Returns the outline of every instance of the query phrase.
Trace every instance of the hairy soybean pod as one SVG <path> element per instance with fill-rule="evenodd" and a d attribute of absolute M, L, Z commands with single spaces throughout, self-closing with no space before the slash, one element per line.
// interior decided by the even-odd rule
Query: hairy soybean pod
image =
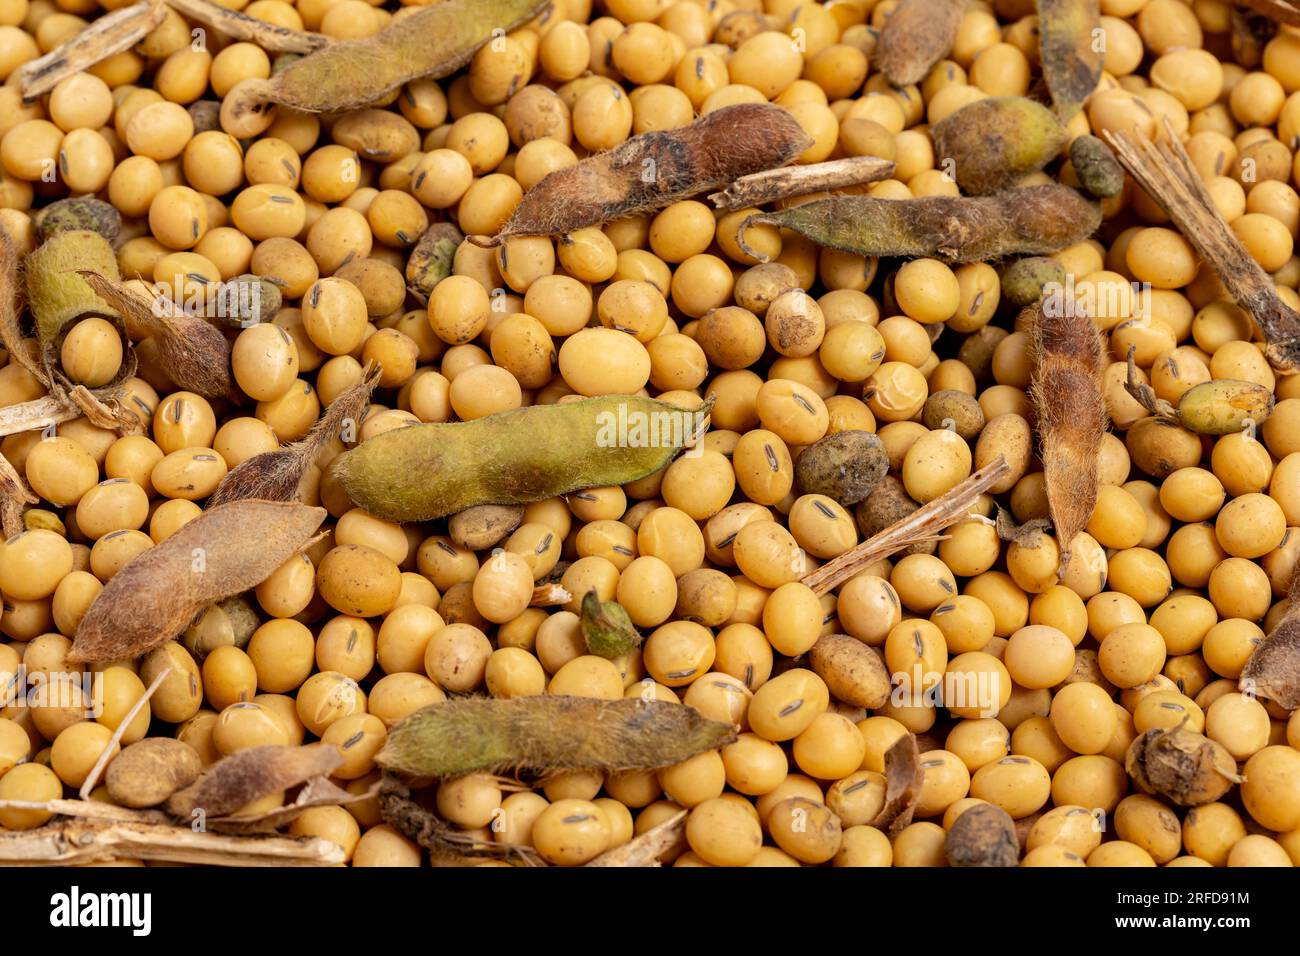
<path fill-rule="evenodd" d="M 876 55 L 877 65 L 893 85 L 901 87 L 921 82 L 934 64 L 947 55 L 954 43 L 967 5 L 966 0 L 903 0 L 888 18 L 878 41 Z"/>
<path fill-rule="evenodd" d="M 1056 183 L 1010 190 L 990 196 L 969 198 L 938 196 L 893 200 L 854 195 L 834 196 L 779 211 L 751 215 L 740 227 L 740 245 L 748 255 L 763 258 L 744 243 L 744 233 L 751 225 L 768 224 L 793 230 L 824 246 L 868 256 L 936 256 L 959 262 L 995 260 L 1013 254 L 1045 255 L 1087 238 L 1101 224 L 1100 208 L 1073 189 Z"/>
<path fill-rule="evenodd" d="M 607 396 L 554 405 L 528 407 L 491 415 L 470 422 L 411 425 L 370 438 L 338 460 L 336 475 L 354 502 L 376 516 L 397 521 L 427 521 L 482 504 L 525 504 L 584 488 L 625 484 L 661 469 L 701 431 L 709 408 L 690 410 L 639 396 Z"/>
<path fill-rule="evenodd" d="M 396 20 L 380 33 L 366 39 L 336 41 L 288 65 L 271 79 L 244 84 L 234 110 L 235 116 L 262 111 L 267 103 L 277 103 L 308 112 L 337 112 L 366 106 L 410 81 L 423 76 L 443 77 L 465 65 L 479 48 L 497 35 L 516 28 L 544 10 L 549 0 L 452 0 L 421 8 Z"/>
<path fill-rule="evenodd" d="M 951 160 L 954 177 L 967 195 L 986 195 L 1010 188 L 1023 176 L 1041 169 L 1059 153 L 1066 140 L 1065 130 L 1049 109 L 1025 97 L 1004 96 L 979 100 L 964 107 L 938 123 L 932 129 L 936 154 L 942 163 Z"/>
<path fill-rule="evenodd" d="M 1044 78 L 1057 114 L 1063 122 L 1070 119 L 1096 87 L 1101 77 L 1104 47 L 1097 42 L 1100 36 L 1100 0 L 1036 0 L 1039 19 L 1040 51 Z"/>
<path fill-rule="evenodd" d="M 703 751 L 716 749 L 736 740 L 732 726 L 705 718 L 694 708 L 636 697 L 613 701 L 567 696 L 536 696 L 510 699 L 467 698 L 430 705 L 393 726 L 376 761 L 384 768 L 417 777 L 452 777 L 480 771 L 495 772 L 530 770 L 619 770 L 652 769 L 679 763 Z"/>
<path fill-rule="evenodd" d="M 1030 393 L 1036 410 L 1049 509 L 1061 549 L 1061 567 L 1068 565 L 1071 544 L 1090 519 L 1098 496 L 1098 456 L 1108 420 L 1101 384 L 1104 360 L 1100 337 L 1092 317 L 1058 295 L 1041 301 L 1030 309 L 1035 365 Z"/>
<path fill-rule="evenodd" d="M 785 165 L 808 147 L 810 140 L 790 112 L 769 104 L 745 103 L 719 109 L 682 128 L 639 134 L 605 153 L 589 157 L 570 167 L 554 171 L 528 191 L 502 230 L 490 240 L 475 240 L 479 245 L 494 246 L 513 236 L 556 235 L 641 212 L 662 208 L 676 201 L 711 190 L 724 188 L 740 177 Z"/>

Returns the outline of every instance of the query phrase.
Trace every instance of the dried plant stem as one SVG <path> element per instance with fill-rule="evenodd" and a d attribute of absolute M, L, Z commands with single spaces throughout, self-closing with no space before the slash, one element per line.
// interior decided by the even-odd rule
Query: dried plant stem
<path fill-rule="evenodd" d="M 537 585 L 534 589 L 530 603 L 530 607 L 547 607 L 568 604 L 572 599 L 573 595 L 560 584 L 552 582 Z"/>
<path fill-rule="evenodd" d="M 683 810 L 667 820 L 626 843 L 604 853 L 587 863 L 587 867 L 660 867 L 659 856 L 679 842 L 683 838 L 688 811 Z"/>
<path fill-rule="evenodd" d="M 206 0 L 165 0 L 168 6 L 234 40 L 251 42 L 270 52 L 286 52 L 307 54 L 315 51 L 330 43 L 329 38 L 319 34 L 291 29 L 266 22 Z"/>
<path fill-rule="evenodd" d="M 1294 26 L 1300 26 L 1300 9 L 1285 0 L 1238 0 L 1241 4 L 1277 22 L 1283 23 Z"/>
<path fill-rule="evenodd" d="M 1200 255 L 1216 270 L 1233 299 L 1251 315 L 1265 338 L 1266 356 L 1275 369 L 1284 374 L 1300 373 L 1300 315 L 1279 298 L 1274 283 L 1236 237 L 1216 207 L 1171 125 L 1165 120 L 1166 139 L 1157 144 L 1146 139 L 1106 131 L 1106 137 L 1122 165 L 1161 206 Z"/>
<path fill-rule="evenodd" d="M 802 578 L 802 582 L 820 596 L 825 594 L 876 562 L 912 545 L 937 538 L 943 530 L 966 515 L 979 496 L 1010 473 L 1010 467 L 1000 455 L 996 460 L 973 474 L 943 495 Z"/>
<path fill-rule="evenodd" d="M 508 860 L 528 866 L 546 866 L 544 862 L 532 847 L 483 840 L 471 834 L 455 829 L 413 798 L 407 785 L 392 773 L 384 773 L 379 790 L 379 803 L 383 819 L 401 833 L 429 851 L 433 865 L 471 865 L 486 859 Z"/>
<path fill-rule="evenodd" d="M 47 811 L 58 816 L 80 819 L 116 822 L 169 824 L 172 820 L 160 811 L 129 808 L 99 801 L 60 798 L 48 801 L 0 800 L 0 809 L 21 809 Z"/>
<path fill-rule="evenodd" d="M 5 407 L 0 409 L 0 437 L 35 430 L 45 429 L 76 418 L 81 415 L 81 410 L 49 395 L 41 398 Z"/>
<path fill-rule="evenodd" d="M 1151 386 L 1143 382 L 1139 376 L 1135 360 L 1135 346 L 1130 345 L 1127 355 L 1128 370 L 1124 390 L 1147 411 L 1154 416 L 1178 424 L 1179 418 L 1177 408 L 1172 403 L 1160 398 Z"/>
<path fill-rule="evenodd" d="M 173 668 L 167 665 L 155 678 L 143 694 L 120 721 L 107 744 L 103 749 L 79 791 L 79 797 L 83 800 L 88 800 L 106 766 L 114 755 L 114 748 L 119 744 L 124 733 L 140 711 L 144 707 Z"/>
<path fill-rule="evenodd" d="M 111 56 L 130 48 L 162 22 L 167 9 L 160 0 L 148 0 L 111 12 L 95 20 L 69 40 L 43 56 L 24 64 L 16 73 L 23 98 L 29 102 L 49 91 L 64 78 L 86 70 Z"/>
<path fill-rule="evenodd" d="M 896 166 L 893 162 L 873 156 L 858 156 L 809 165 L 785 167 L 763 171 L 739 178 L 722 191 L 711 194 L 709 198 L 718 210 L 727 212 L 751 206 L 759 206 L 773 201 L 882 180 L 891 176 Z"/>
<path fill-rule="evenodd" d="M 258 837 L 234 836 L 202 832 L 162 823 L 80 819 L 63 819 L 32 830 L 0 833 L 0 863 L 17 866 L 86 864 L 122 858 L 220 866 L 327 866 L 345 863 L 344 851 L 334 843 L 318 838 Z"/>

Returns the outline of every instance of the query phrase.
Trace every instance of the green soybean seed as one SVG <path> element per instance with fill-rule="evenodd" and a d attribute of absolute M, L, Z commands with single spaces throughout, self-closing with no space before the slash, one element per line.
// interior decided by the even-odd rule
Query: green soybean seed
<path fill-rule="evenodd" d="M 693 411 L 640 396 L 606 396 L 561 404 L 529 407 L 486 416 L 470 422 L 413 425 L 374 436 L 338 460 L 336 476 L 353 501 L 376 516 L 395 521 L 427 521 L 483 504 L 525 504 L 584 488 L 626 484 L 659 470 L 703 431 L 710 405 Z"/>

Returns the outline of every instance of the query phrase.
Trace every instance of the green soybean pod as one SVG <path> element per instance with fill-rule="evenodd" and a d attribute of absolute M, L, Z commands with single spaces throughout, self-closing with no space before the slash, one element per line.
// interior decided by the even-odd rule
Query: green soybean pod
<path fill-rule="evenodd" d="M 378 517 L 398 521 L 426 521 L 484 504 L 526 504 L 583 488 L 626 484 L 659 470 L 703 430 L 710 403 L 694 411 L 640 396 L 605 396 L 553 405 L 527 407 L 491 415 L 470 422 L 411 425 L 372 437 L 339 459 L 335 475 L 355 503 Z"/>

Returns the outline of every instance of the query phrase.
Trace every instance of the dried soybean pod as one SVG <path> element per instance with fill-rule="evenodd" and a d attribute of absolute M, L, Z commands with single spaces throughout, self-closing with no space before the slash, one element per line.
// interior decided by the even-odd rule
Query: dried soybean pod
<path fill-rule="evenodd" d="M 1109 198 L 1119 195 L 1124 186 L 1124 170 L 1104 141 L 1095 136 L 1084 134 L 1076 137 L 1070 144 L 1068 154 L 1080 184 L 1091 194 L 1100 198 Z"/>
<path fill-rule="evenodd" d="M 581 606 L 580 628 L 588 649 L 591 653 L 609 659 L 614 659 L 637 648 L 641 644 L 640 636 L 625 609 L 615 601 L 602 602 L 594 588 L 584 596 Z"/>
<path fill-rule="evenodd" d="M 194 748 L 182 741 L 167 737 L 149 737 L 127 747 L 109 764 L 104 780 L 110 797 L 121 806 L 136 808 L 153 807 L 162 803 L 175 792 L 192 784 L 202 771 L 202 762 Z"/>
<path fill-rule="evenodd" d="M 951 51 L 967 4 L 965 0 L 903 0 L 889 17 L 877 42 L 876 57 L 877 65 L 894 86 L 904 86 L 919 83 L 934 65 Z"/>
<path fill-rule="evenodd" d="M 98 233 L 83 228 L 56 233 L 29 255 L 24 263 L 27 296 L 33 318 L 40 351 L 39 358 L 44 367 L 46 376 L 55 381 L 61 377 L 59 351 L 64 333 L 74 323 L 86 316 L 97 316 L 108 319 L 116 325 L 122 338 L 123 354 L 128 356 L 132 349 L 119 313 L 100 299 L 78 271 L 90 267 L 116 280 L 119 276 L 115 255 L 108 240 Z M 121 381 L 123 370 L 129 367 L 128 377 L 134 373 L 134 362 L 124 361 L 115 381 Z"/>
<path fill-rule="evenodd" d="M 884 705 L 889 699 L 891 684 L 889 672 L 879 654 L 869 646 L 848 635 L 832 634 L 820 637 L 809 652 L 810 666 L 826 683 L 832 695 L 839 700 L 856 707 L 875 709 Z"/>
<path fill-rule="evenodd" d="M 693 708 L 639 697 L 614 701 L 565 696 L 538 696 L 510 699 L 464 698 L 431 705 L 395 724 L 376 760 L 384 768 L 416 777 L 454 777 L 476 772 L 653 769 L 678 763 L 698 753 L 719 748 L 736 739 L 732 726 L 705 718 Z"/>
<path fill-rule="evenodd" d="M 1070 544 L 1090 519 L 1098 496 L 1098 456 L 1108 420 L 1101 384 L 1105 363 L 1100 337 L 1092 318 L 1062 296 L 1054 294 L 1029 309 L 1034 362 L 1031 396 L 1037 415 L 1037 423 L 1050 513 L 1061 549 L 1060 566 L 1065 569 L 1070 559 Z"/>
<path fill-rule="evenodd" d="M 936 156 L 941 166 L 949 161 L 957 182 L 967 195 L 988 195 L 1011 187 L 1025 175 L 1040 170 L 1059 153 L 1066 140 L 1066 132 L 1051 110 L 1025 97 L 1006 96 L 988 98 L 970 103 L 932 127 Z"/>
<path fill-rule="evenodd" d="M 408 82 L 421 77 L 443 78 L 468 63 L 476 51 L 500 31 L 508 32 L 533 18 L 547 6 L 548 0 L 449 0 L 443 3 L 421 7 L 398 18 L 379 33 L 366 39 L 336 41 L 287 65 L 268 80 L 248 81 L 233 93 L 239 98 L 232 106 L 234 118 L 264 110 L 267 103 L 277 103 L 305 112 L 340 112 L 367 106 Z"/>
<path fill-rule="evenodd" d="M 557 235 L 642 212 L 656 210 L 696 194 L 728 186 L 739 177 L 785 165 L 806 148 L 811 142 L 790 112 L 770 104 L 743 103 L 719 109 L 681 128 L 644 133 L 629 139 L 613 149 L 551 173 L 529 190 L 499 233 L 490 239 L 470 237 L 478 245 L 493 247 L 514 236 Z"/>
<path fill-rule="evenodd" d="M 1181 806 L 1195 806 L 1216 801 L 1230 790 L 1233 784 L 1241 781 L 1235 760 L 1222 745 L 1198 733 L 1185 729 L 1181 724 L 1174 728 L 1155 728 L 1148 730 L 1132 742 L 1126 756 L 1126 769 L 1139 790 L 1149 794 L 1161 796 Z"/>
<path fill-rule="evenodd" d="M 868 256 L 935 256 L 958 262 L 995 260 L 1013 254 L 1045 255 L 1089 237 L 1101 223 L 1100 208 L 1069 187 L 1054 183 L 1015 189 L 985 197 L 931 196 L 893 201 L 858 195 L 839 195 L 782 210 L 751 215 L 742 223 L 738 241 L 744 251 L 758 259 L 764 257 L 744 242 L 745 231 L 754 224 L 768 224 L 793 230 L 824 246 Z"/>
<path fill-rule="evenodd" d="M 121 230 L 122 220 L 120 212 L 109 203 L 87 196 L 60 199 L 41 209 L 32 219 L 38 241 L 43 242 L 59 232 L 84 230 L 98 233 L 110 243 L 116 240 Z"/>
<path fill-rule="evenodd" d="M 97 271 L 78 269 L 78 274 L 97 296 L 142 329 L 148 330 L 158 346 L 159 356 L 171 380 L 179 387 L 210 398 L 223 398 L 238 402 L 245 399 L 234 383 L 230 367 L 230 344 L 220 330 L 203 319 L 190 315 L 161 296 L 150 301 L 123 286 L 116 278 Z"/>
<path fill-rule="evenodd" d="M 1020 848 L 1014 821 L 1005 809 L 990 803 L 970 807 L 959 815 L 946 835 L 944 852 L 950 867 L 1015 867 L 1018 862 Z"/>
<path fill-rule="evenodd" d="M 1262 643 L 1253 652 L 1243 668 L 1240 680 L 1242 691 L 1269 698 L 1291 712 L 1300 707 L 1300 574 L 1294 574 L 1290 585 L 1288 610 Z"/>
<path fill-rule="evenodd" d="M 1044 79 L 1050 93 L 1055 111 L 1063 123 L 1074 116 L 1088 97 L 1096 88 L 1101 76 L 1103 63 L 1100 26 L 1100 0 L 1036 0 L 1039 21 L 1040 53 Z"/>
<path fill-rule="evenodd" d="M 413 249 L 406 265 L 406 279 L 409 291 L 422 303 L 426 303 L 434 287 L 452 272 L 455 254 L 465 236 L 455 224 L 448 222 L 440 222 L 430 225 Z"/>
<path fill-rule="evenodd" d="M 302 478 L 308 467 L 330 441 L 341 434 L 350 432 L 355 438 L 371 394 L 378 382 L 382 369 L 373 363 L 364 370 L 362 380 L 348 388 L 331 403 L 305 438 L 276 450 L 259 454 L 242 462 L 226 475 L 208 501 L 208 508 L 234 501 L 250 499 L 287 502 L 297 500 Z"/>
<path fill-rule="evenodd" d="M 322 35 L 288 28 L 255 18 L 245 13 L 219 5 L 208 0 L 167 0 L 168 5 L 189 17 L 206 25 L 234 40 L 251 42 L 270 52 L 310 53 L 328 44 L 330 39 Z"/>
<path fill-rule="evenodd" d="M 297 747 L 270 745 L 249 748 L 230 755 L 212 765 L 196 783 L 171 795 L 164 807 L 174 817 L 188 821 L 197 809 L 209 818 L 226 816 L 264 796 L 302 784 L 314 777 L 326 775 L 344 763 L 337 747 L 323 743 Z"/>
<path fill-rule="evenodd" d="M 324 509 L 294 503 L 246 500 L 210 508 L 161 543 L 144 552 L 123 567 L 94 599 L 77 629 L 68 660 L 83 662 L 132 659 L 181 633 L 204 607 L 255 587 L 305 545 L 327 515 Z"/>
<path fill-rule="evenodd" d="M 129 6 L 117 8 L 96 19 L 54 50 L 24 64 L 10 76 L 21 89 L 24 101 L 31 102 L 53 89 L 62 79 L 87 70 L 104 60 L 133 46 L 163 22 L 168 11 L 162 0 L 146 0 Z"/>
<path fill-rule="evenodd" d="M 639 396 L 607 396 L 560 404 L 532 406 L 486 416 L 470 422 L 411 425 L 374 436 L 340 458 L 334 467 L 336 476 L 353 501 L 376 516 L 396 521 L 421 521 L 446 516 L 480 504 L 525 504 L 584 488 L 624 484 L 661 469 L 703 429 L 709 406 L 693 411 Z"/>

